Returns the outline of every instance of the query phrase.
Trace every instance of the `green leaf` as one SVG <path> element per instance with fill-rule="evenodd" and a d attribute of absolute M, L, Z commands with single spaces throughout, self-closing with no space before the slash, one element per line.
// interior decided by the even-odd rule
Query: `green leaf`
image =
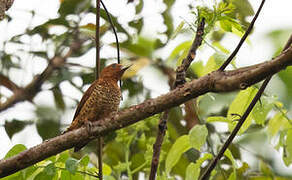
<path fill-rule="evenodd" d="M 251 114 L 253 118 L 257 124 L 264 125 L 264 124 L 266 120 L 266 118 L 268 114 L 273 107 L 273 104 L 268 102 L 268 99 L 264 97 L 261 98 L 261 103 L 259 102 L 258 101 L 253 109 Z"/>
<path fill-rule="evenodd" d="M 31 122 L 16 120 L 18 119 L 14 119 L 11 121 L 5 121 L 4 127 L 6 132 L 10 139 L 14 136 L 13 135 L 19 132 L 24 129 L 25 126 L 34 123 L 30 121 Z"/>
<path fill-rule="evenodd" d="M 226 54 L 229 54 L 231 52 L 227 49 L 222 45 L 221 45 L 219 41 L 215 41 L 211 44 L 216 47 L 222 52 Z"/>
<path fill-rule="evenodd" d="M 38 106 L 35 112 L 38 119 L 36 126 L 39 134 L 44 140 L 47 139 L 54 137 L 60 134 L 60 127 L 61 129 L 60 119 L 61 117 L 60 112 L 50 107 L 42 106 Z M 48 127 L 50 127 L 50 131 L 48 131 Z"/>
<path fill-rule="evenodd" d="M 227 118 L 229 121 L 229 130 L 232 131 L 236 125 L 237 124 L 237 120 L 241 117 L 246 110 L 249 105 L 257 92 L 257 89 L 253 87 L 250 87 L 245 90 L 240 91 L 229 107 L 228 112 Z M 242 134 L 250 126 L 252 122 L 252 117 L 253 116 L 249 115 L 242 126 L 238 134 Z"/>
<path fill-rule="evenodd" d="M 56 175 L 56 168 L 54 164 L 55 163 L 51 163 L 49 164 L 45 167 L 43 171 L 49 176 L 53 176 Z"/>
<path fill-rule="evenodd" d="M 229 123 L 230 122 L 226 117 L 220 116 L 209 116 L 206 121 L 209 122 L 224 122 Z"/>
<path fill-rule="evenodd" d="M 284 115 L 283 116 L 282 112 L 278 112 L 280 113 L 277 113 L 274 117 L 269 120 L 268 127 L 268 132 L 271 137 L 275 136 L 280 130 L 282 130 L 286 129 L 291 128 L 291 125 Z"/>
<path fill-rule="evenodd" d="M 286 104 L 290 104 L 291 107 L 292 97 L 292 85 L 291 81 L 292 73 L 292 67 L 290 66 L 288 67 L 284 70 L 279 72 L 278 75 L 283 82 L 284 82 L 286 91 L 287 93 L 287 95 L 283 97 L 288 97 L 285 99 L 284 100 Z"/>
<path fill-rule="evenodd" d="M 197 125 L 195 126 L 190 130 L 189 135 L 190 143 L 192 147 L 200 151 L 200 148 L 205 144 L 208 133 L 208 130 L 205 125 Z"/>
<path fill-rule="evenodd" d="M 189 180 L 191 180 L 198 179 L 200 172 L 200 165 L 198 168 L 197 164 L 191 163 L 190 163 L 187 168 L 186 171 L 186 178 L 184 179 Z"/>
<path fill-rule="evenodd" d="M 226 151 L 224 153 L 225 156 L 231 161 L 233 170 L 232 174 L 229 176 L 228 180 L 236 180 L 236 170 L 237 166 L 234 158 L 230 150 L 228 149 L 226 149 Z"/>
<path fill-rule="evenodd" d="M 204 68 L 203 75 L 205 75 L 209 73 L 218 69 L 225 59 L 225 56 L 221 55 L 223 54 L 214 53 L 208 60 L 206 66 Z"/>
<path fill-rule="evenodd" d="M 69 156 L 69 151 L 68 150 L 63 152 L 62 153 L 57 155 L 57 162 L 60 162 L 65 163 L 67 159 L 68 159 L 70 155 Z"/>
<path fill-rule="evenodd" d="M 192 66 L 190 67 L 195 74 L 199 77 L 203 76 L 204 70 L 204 66 L 202 61 L 196 61 L 190 65 Z"/>
<path fill-rule="evenodd" d="M 189 180 L 198 179 L 200 174 L 200 168 L 203 162 L 209 159 L 212 159 L 212 154 L 206 153 L 205 152 L 204 156 L 197 160 L 195 164 L 194 163 L 190 163 L 187 168 L 186 171 L 186 178 L 184 179 Z"/>
<path fill-rule="evenodd" d="M 184 26 L 185 22 L 183 21 L 181 21 L 181 22 L 175 30 L 171 37 L 171 39 L 175 39 L 175 38 L 182 30 Z"/>
<path fill-rule="evenodd" d="M 164 23 L 166 26 L 167 27 L 166 34 L 168 38 L 172 35 L 174 29 L 173 24 L 173 19 L 171 13 L 170 13 L 172 5 L 173 5 L 175 1 L 173 0 L 163 0 L 164 4 L 168 7 L 166 9 L 162 14 L 164 21 Z"/>
<path fill-rule="evenodd" d="M 70 157 L 71 158 L 68 158 L 65 164 L 65 167 L 70 173 L 75 174 L 76 170 L 77 170 L 79 161 L 75 159 Z"/>
<path fill-rule="evenodd" d="M 80 159 L 79 162 L 80 165 L 86 167 L 88 164 L 90 160 L 89 156 L 87 155 L 86 155 Z"/>
<path fill-rule="evenodd" d="M 170 149 L 170 151 L 168 153 L 165 164 L 166 168 L 166 173 L 169 174 L 171 170 L 176 164 L 179 160 L 182 154 L 187 151 L 187 150 L 191 148 L 190 141 L 189 142 L 189 137 L 188 135 L 184 135 L 180 137 L 179 137 L 175 142 Z"/>
<path fill-rule="evenodd" d="M 58 14 L 59 12 L 61 16 L 65 16 L 71 14 L 75 14 L 75 15 L 80 13 L 84 11 L 86 11 L 84 10 L 90 7 L 91 0 L 81 0 L 83 1 L 77 0 L 62 0 L 61 3 L 60 7 L 58 11 Z"/>
<path fill-rule="evenodd" d="M 173 50 L 168 58 L 168 61 L 175 59 L 178 57 L 179 57 L 179 55 L 182 51 L 187 50 L 188 52 L 188 50 L 191 46 L 192 42 L 190 41 L 185 41 L 179 44 L 179 45 L 174 48 L 174 50 Z"/>
<path fill-rule="evenodd" d="M 21 152 L 26 150 L 27 149 L 24 145 L 20 144 L 17 144 L 13 146 L 7 153 L 4 158 L 5 159 L 7 159 L 20 153 Z"/>
<path fill-rule="evenodd" d="M 287 132 L 285 144 L 287 145 L 285 146 L 284 147 L 283 158 L 284 162 L 287 167 L 292 163 L 292 129 L 289 129 Z"/>
<path fill-rule="evenodd" d="M 66 106 L 65 103 L 64 98 L 63 100 L 63 95 L 59 86 L 57 86 L 52 89 L 52 90 L 54 98 L 54 101 L 57 108 L 62 110 L 63 111 L 64 111 Z"/>
<path fill-rule="evenodd" d="M 269 164 L 267 164 L 261 160 L 259 166 L 261 172 L 266 176 L 273 177 L 274 175 L 272 169 L 267 165 Z"/>

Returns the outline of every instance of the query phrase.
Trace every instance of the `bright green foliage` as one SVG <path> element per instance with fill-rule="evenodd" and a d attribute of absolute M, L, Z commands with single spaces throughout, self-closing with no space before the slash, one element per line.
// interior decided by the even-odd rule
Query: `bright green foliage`
<path fill-rule="evenodd" d="M 171 148 L 167 156 L 166 161 L 166 173 L 169 174 L 171 170 L 174 166 L 179 160 L 182 154 L 191 148 L 190 141 L 189 142 L 189 137 L 188 135 L 184 135 L 180 137 L 175 141 L 175 142 Z"/>
<path fill-rule="evenodd" d="M 192 147 L 200 151 L 201 147 L 205 144 L 208 133 L 208 130 L 205 125 L 197 125 L 195 126 L 190 130 L 189 135 L 190 143 L 191 147 Z"/>

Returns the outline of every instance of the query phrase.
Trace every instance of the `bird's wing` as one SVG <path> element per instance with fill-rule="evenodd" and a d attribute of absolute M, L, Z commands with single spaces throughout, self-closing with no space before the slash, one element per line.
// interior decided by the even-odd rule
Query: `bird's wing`
<path fill-rule="evenodd" d="M 73 120 L 73 122 L 76 117 L 77 117 L 85 103 L 90 96 L 92 92 L 94 89 L 95 85 L 97 82 L 97 80 L 93 82 L 91 86 L 87 89 L 78 105 L 78 106 L 75 113 Z"/>

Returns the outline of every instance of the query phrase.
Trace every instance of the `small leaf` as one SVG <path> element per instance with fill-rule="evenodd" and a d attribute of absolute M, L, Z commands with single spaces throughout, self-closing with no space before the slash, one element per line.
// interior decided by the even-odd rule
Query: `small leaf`
<path fill-rule="evenodd" d="M 204 156 L 197 160 L 195 164 L 194 163 L 190 163 L 187 168 L 186 171 L 186 180 L 189 180 L 198 179 L 200 174 L 200 168 L 203 162 L 209 159 L 212 159 L 212 154 L 206 153 L 205 152 Z"/>
<path fill-rule="evenodd" d="M 190 163 L 187 168 L 186 171 L 186 178 L 184 179 L 189 180 L 191 180 L 198 179 L 200 172 L 200 165 L 198 168 L 198 165 L 193 163 Z"/>
<path fill-rule="evenodd" d="M 130 78 L 136 75 L 138 72 L 140 70 L 146 66 L 150 63 L 150 59 L 146 58 L 142 58 L 144 57 L 138 59 L 135 61 L 131 63 L 133 63 L 130 68 L 126 71 L 125 72 L 122 77 L 122 79 L 125 79 Z"/>
<path fill-rule="evenodd" d="M 25 126 L 29 124 L 31 124 L 34 122 L 29 122 L 17 120 L 18 119 L 14 119 L 11 121 L 5 121 L 4 128 L 5 126 L 5 130 L 10 139 L 14 136 L 13 135 L 19 132 L 24 129 Z"/>
<path fill-rule="evenodd" d="M 260 169 L 261 172 L 266 176 L 273 177 L 274 176 L 273 173 L 272 169 L 267 165 L 269 164 L 267 164 L 261 160 L 259 165 Z"/>
<path fill-rule="evenodd" d="M 286 166 L 289 166 L 292 162 L 292 129 L 290 129 L 287 131 L 287 135 L 285 143 L 287 145 L 284 147 L 283 158 L 284 162 Z"/>
<path fill-rule="evenodd" d="M 190 130 L 189 135 L 190 143 L 192 147 L 200 151 L 200 148 L 205 144 L 208 133 L 208 130 L 205 125 L 197 125 L 195 126 Z"/>
<path fill-rule="evenodd" d="M 190 141 L 189 142 L 189 137 L 188 135 L 184 135 L 180 137 L 175 141 L 175 142 L 170 149 L 170 151 L 168 153 L 165 164 L 166 168 L 166 173 L 169 174 L 171 170 L 176 164 L 179 160 L 182 154 L 187 151 L 187 150 L 191 148 Z"/>
<path fill-rule="evenodd" d="M 79 164 L 82 166 L 87 166 L 90 160 L 89 156 L 87 155 L 86 155 L 79 160 Z"/>
<path fill-rule="evenodd" d="M 269 135 L 273 136 L 272 137 L 276 135 L 280 130 L 282 130 L 286 129 L 291 128 L 291 125 L 284 115 L 283 116 L 282 112 L 278 112 L 280 113 L 277 113 L 274 117 L 269 120 L 268 127 L 268 131 Z M 284 113 L 286 113 L 285 111 Z"/>
<path fill-rule="evenodd" d="M 7 153 L 4 158 L 5 159 L 7 159 L 18 154 L 23 151 L 27 149 L 24 145 L 21 144 L 17 144 L 13 146 Z"/>
<path fill-rule="evenodd" d="M 59 109 L 61 109 L 63 112 L 65 109 L 65 101 L 64 101 L 62 92 L 59 86 L 56 86 L 56 87 L 52 89 L 53 94 L 56 107 Z"/>
<path fill-rule="evenodd" d="M 208 117 L 206 121 L 210 123 L 211 122 L 224 122 L 229 123 L 230 122 L 226 117 L 220 116 L 212 116 Z"/>
<path fill-rule="evenodd" d="M 236 97 L 231 104 L 229 108 L 227 117 L 229 121 L 229 130 L 232 131 L 236 125 L 237 123 L 237 122 L 244 113 L 254 97 L 257 92 L 257 89 L 253 87 L 250 87 L 245 90 L 240 91 L 237 95 Z M 239 132 L 239 134 L 241 134 L 251 125 L 252 121 L 252 117 L 253 116 L 249 115 L 242 126 Z"/>
<path fill-rule="evenodd" d="M 183 21 L 182 21 L 175 30 L 170 39 L 175 39 L 176 36 L 180 33 L 184 26 L 185 22 Z"/>
<path fill-rule="evenodd" d="M 54 176 L 56 173 L 56 168 L 54 164 L 55 163 L 51 163 L 49 164 L 45 167 L 43 171 L 49 176 Z"/>
<path fill-rule="evenodd" d="M 65 167 L 70 173 L 75 174 L 76 170 L 77 170 L 78 164 L 79 163 L 78 160 L 75 159 L 70 157 L 71 158 L 68 158 L 65 164 Z"/>

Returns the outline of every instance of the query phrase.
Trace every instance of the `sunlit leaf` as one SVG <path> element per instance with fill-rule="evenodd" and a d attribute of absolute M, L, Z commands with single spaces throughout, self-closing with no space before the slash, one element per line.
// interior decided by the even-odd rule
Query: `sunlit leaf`
<path fill-rule="evenodd" d="M 269 135 L 273 137 L 274 136 L 281 130 L 282 130 L 286 129 L 291 128 L 291 124 L 289 122 L 283 114 L 282 112 L 278 112 L 274 117 L 269 120 L 268 127 L 268 131 Z"/>
<path fill-rule="evenodd" d="M 122 78 L 125 79 L 130 78 L 136 75 L 138 72 L 140 70 L 146 66 L 150 63 L 150 59 L 146 58 L 140 58 L 134 61 L 132 61 L 132 64 L 130 68 L 124 73 Z"/>
<path fill-rule="evenodd" d="M 20 144 L 17 144 L 13 146 L 7 153 L 4 158 L 5 159 L 6 159 L 18 154 L 23 151 L 27 149 L 24 145 Z"/>
<path fill-rule="evenodd" d="M 292 129 L 290 129 L 287 131 L 286 140 L 285 142 L 286 146 L 284 147 L 283 158 L 284 162 L 287 167 L 292 163 Z"/>
<path fill-rule="evenodd" d="M 187 150 L 191 148 L 190 141 L 189 142 L 189 137 L 188 135 L 184 135 L 180 137 L 179 137 L 172 146 L 169 152 L 168 153 L 165 164 L 166 168 L 166 173 L 169 174 L 171 170 L 176 164 L 179 160 L 182 154 L 187 151 Z"/>
<path fill-rule="evenodd" d="M 200 148 L 205 144 L 208 133 L 208 130 L 205 125 L 197 125 L 195 126 L 190 130 L 189 135 L 190 143 L 192 147 L 200 151 Z"/>
<path fill-rule="evenodd" d="M 245 90 L 240 91 L 236 97 L 231 104 L 228 110 L 228 114 L 227 117 L 229 121 L 229 130 L 232 131 L 237 123 L 237 122 L 246 110 L 249 105 L 257 92 L 257 89 L 253 87 L 250 87 Z M 250 114 L 246 119 L 239 132 L 240 135 L 242 133 L 251 125 L 252 121 L 252 117 Z"/>

